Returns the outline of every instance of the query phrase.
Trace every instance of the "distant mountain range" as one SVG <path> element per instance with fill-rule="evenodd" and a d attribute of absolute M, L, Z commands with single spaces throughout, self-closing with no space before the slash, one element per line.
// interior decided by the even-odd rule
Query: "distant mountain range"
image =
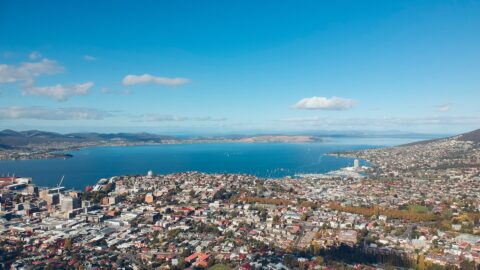
<path fill-rule="evenodd" d="M 432 138 L 432 135 L 428 135 L 415 133 L 395 132 L 384 132 L 386 133 L 361 131 L 333 132 L 307 132 L 300 134 L 277 134 L 247 135 L 235 134 L 219 136 L 180 137 L 161 135 L 149 133 L 102 133 L 86 132 L 62 134 L 54 132 L 35 130 L 17 131 L 6 129 L 0 132 L 0 149 L 17 149 L 28 148 L 37 145 L 76 144 L 100 143 L 105 144 L 119 142 L 138 144 L 173 142 L 231 141 L 246 142 L 284 142 L 321 141 L 325 137 L 387 137 Z M 480 129 L 465 134 L 454 136 L 461 140 L 466 140 L 480 142 Z M 432 140 L 427 140 L 418 143 L 427 142 Z"/>
<path fill-rule="evenodd" d="M 107 134 L 95 133 L 75 133 L 63 134 L 51 132 L 35 130 L 21 131 L 16 131 L 7 129 L 0 132 L 0 148 L 7 149 L 11 149 L 20 147 L 24 147 L 28 145 L 63 143 L 73 143 L 71 144 L 105 141 L 121 141 L 141 143 L 143 142 L 160 143 L 164 140 L 170 139 L 174 139 L 174 137 L 145 133 L 111 133 Z"/>

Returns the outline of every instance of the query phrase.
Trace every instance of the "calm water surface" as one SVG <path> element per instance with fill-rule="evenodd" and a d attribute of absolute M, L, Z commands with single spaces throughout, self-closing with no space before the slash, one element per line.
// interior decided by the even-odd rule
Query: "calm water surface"
<path fill-rule="evenodd" d="M 20 161 L 0 161 L 0 174 L 14 173 L 19 176 L 33 177 L 34 183 L 40 186 L 47 186 L 56 185 L 64 174 L 66 176 L 63 185 L 68 187 L 79 188 L 94 184 L 98 179 L 117 175 L 136 174 L 145 174 L 149 170 L 162 174 L 186 171 L 200 171 L 208 173 L 244 173 L 251 174 L 261 177 L 277 177 L 292 176 L 297 173 L 322 173 L 353 165 L 353 159 L 329 156 L 324 154 L 334 151 L 342 151 L 373 147 L 377 147 L 400 144 L 415 141 L 415 139 L 368 138 L 356 139 L 335 139 L 325 143 L 303 143 L 299 144 L 283 143 L 257 143 L 253 144 L 239 143 L 189 144 L 142 146 L 112 147 L 103 147 L 87 148 L 71 152 L 75 157 L 68 159 L 34 160 Z"/>

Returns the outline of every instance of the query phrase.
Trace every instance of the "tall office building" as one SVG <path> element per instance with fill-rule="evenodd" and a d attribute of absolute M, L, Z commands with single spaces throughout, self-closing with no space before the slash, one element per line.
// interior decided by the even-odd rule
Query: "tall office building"
<path fill-rule="evenodd" d="M 47 196 L 46 200 L 48 205 L 56 205 L 58 204 L 60 200 L 59 199 L 59 195 L 58 193 L 54 193 L 52 194 L 47 194 Z"/>
<path fill-rule="evenodd" d="M 354 169 L 359 169 L 359 161 L 360 160 L 356 159 L 354 161 Z"/>
<path fill-rule="evenodd" d="M 61 208 L 63 212 L 67 212 L 71 211 L 75 209 L 81 208 L 81 199 L 77 197 L 66 196 L 62 196 L 61 201 Z"/>

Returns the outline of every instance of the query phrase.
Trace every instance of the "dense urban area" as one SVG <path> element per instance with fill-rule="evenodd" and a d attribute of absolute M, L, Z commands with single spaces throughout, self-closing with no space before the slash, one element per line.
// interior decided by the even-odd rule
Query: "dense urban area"
<path fill-rule="evenodd" d="M 0 238 L 0 269 L 246 269 L 480 269 L 480 145 L 477 133 L 396 147 L 364 150 L 345 153 L 331 153 L 369 161 L 372 167 L 360 167 L 357 159 L 349 168 L 325 174 L 311 174 L 281 179 L 262 179 L 248 175 L 188 172 L 165 175 L 157 175 L 150 171 L 144 175 L 114 176 L 108 179 L 100 179 L 95 186 L 89 186 L 83 191 L 67 190 L 62 185 L 46 188 L 36 187 L 34 179 L 23 177 L 5 177 L 0 180 L 1 195 Z"/>

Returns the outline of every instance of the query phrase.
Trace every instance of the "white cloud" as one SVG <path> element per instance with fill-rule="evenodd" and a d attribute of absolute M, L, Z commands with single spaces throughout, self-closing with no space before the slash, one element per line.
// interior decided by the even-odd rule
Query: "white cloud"
<path fill-rule="evenodd" d="M 40 61 L 34 62 L 23 62 L 16 66 L 12 65 L 0 64 L 0 83 L 21 83 L 22 87 L 22 94 L 24 95 L 45 96 L 58 101 L 64 101 L 73 96 L 80 96 L 88 94 L 93 86 L 93 82 L 88 82 L 67 86 L 60 84 L 49 86 L 35 86 L 35 78 L 44 75 L 51 75 L 63 72 L 64 71 L 64 67 L 58 64 L 56 61 L 45 58 Z M 41 56 L 37 55 L 33 51 L 30 58 L 36 58 Z"/>
<path fill-rule="evenodd" d="M 27 74 L 34 77 L 42 75 L 51 75 L 63 72 L 64 71 L 64 67 L 60 65 L 59 65 L 56 61 L 45 58 L 38 62 L 25 62 L 21 64 L 18 70 Z"/>
<path fill-rule="evenodd" d="M 440 112 L 448 112 L 450 109 L 450 104 L 443 104 L 438 106 L 437 107 L 437 111 Z"/>
<path fill-rule="evenodd" d="M 62 72 L 64 71 L 64 67 L 60 65 L 55 61 L 45 58 L 38 62 L 24 62 L 17 66 L 2 64 L 0 64 L 0 83 L 10 83 L 21 82 L 26 87 L 32 86 L 34 82 L 35 78 L 41 75 L 51 75 Z"/>
<path fill-rule="evenodd" d="M 97 60 L 96 57 L 89 55 L 84 55 L 84 57 L 83 57 L 85 61 L 93 61 Z"/>
<path fill-rule="evenodd" d="M 176 86 L 185 84 L 190 82 L 190 80 L 186 78 L 182 78 L 178 77 L 177 78 L 159 77 L 148 74 L 144 74 L 142 75 L 126 75 L 123 80 L 122 83 L 126 86 L 140 84 L 154 83 L 155 84 L 167 86 Z"/>
<path fill-rule="evenodd" d="M 334 110 L 338 111 L 351 109 L 354 106 L 355 102 L 354 100 L 337 97 L 325 98 L 327 97 L 317 97 L 316 96 L 309 98 L 305 98 L 297 102 L 292 108 L 298 109 L 315 110 Z"/>
<path fill-rule="evenodd" d="M 87 95 L 90 91 L 94 84 L 93 82 L 84 82 L 86 83 L 71 85 L 73 86 L 66 86 L 59 84 L 53 86 L 35 87 L 31 87 L 25 88 L 22 92 L 23 95 L 27 95 L 44 96 L 54 99 L 58 101 L 65 101 L 69 98 L 73 96 L 78 96 Z"/>
<path fill-rule="evenodd" d="M 0 108 L 0 120 L 32 119 L 41 120 L 101 120 L 107 117 L 113 116 L 111 113 L 96 109 L 92 108 L 53 108 L 39 107 L 33 106 L 35 107 L 4 107 Z"/>
<path fill-rule="evenodd" d="M 23 79 L 23 74 L 22 74 L 15 68 L 9 65 L 4 64 L 0 64 L 0 83 L 13 83 Z"/>
<path fill-rule="evenodd" d="M 42 57 L 42 54 L 36 51 L 34 51 L 29 54 L 29 58 L 32 60 L 36 60 Z"/>

